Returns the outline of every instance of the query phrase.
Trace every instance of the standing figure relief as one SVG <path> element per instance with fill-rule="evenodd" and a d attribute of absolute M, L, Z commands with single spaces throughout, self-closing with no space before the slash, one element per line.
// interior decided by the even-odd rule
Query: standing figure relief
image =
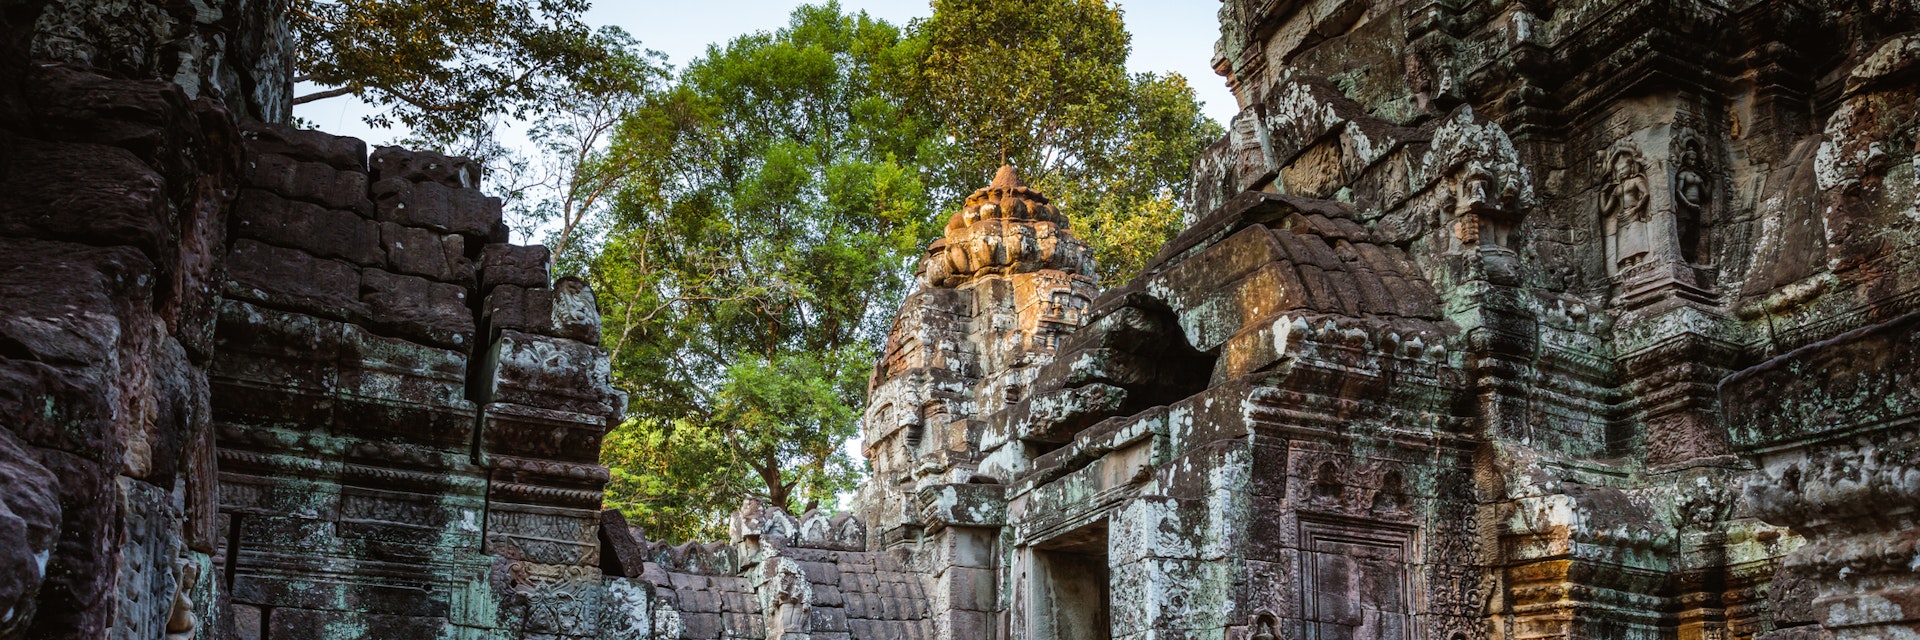
<path fill-rule="evenodd" d="M 1606 250 L 1609 274 L 1617 273 L 1644 262 L 1651 245 L 1648 230 L 1650 218 L 1650 189 L 1645 164 L 1638 150 L 1631 147 L 1623 147 L 1611 152 L 1609 163 L 1609 180 L 1600 193 L 1600 211 L 1606 237 Z"/>
<path fill-rule="evenodd" d="M 1674 186 L 1676 237 L 1682 258 L 1689 263 L 1699 263 L 1701 228 L 1706 218 L 1705 213 L 1711 194 L 1705 175 L 1704 157 L 1698 139 L 1688 139 L 1684 144 Z"/>

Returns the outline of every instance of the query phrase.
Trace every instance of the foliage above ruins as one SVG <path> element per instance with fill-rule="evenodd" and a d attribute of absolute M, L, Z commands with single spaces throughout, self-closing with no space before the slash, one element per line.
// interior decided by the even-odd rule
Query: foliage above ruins
<path fill-rule="evenodd" d="M 1119 8 L 1105 0 L 937 0 L 932 18 L 914 24 L 919 63 L 905 90 L 914 102 L 927 105 L 948 126 L 949 146 L 932 171 L 963 181 L 944 193 L 943 210 L 952 208 L 1000 164 L 1014 164 L 1029 183 L 1053 196 L 1075 226 L 1076 233 L 1094 246 L 1102 278 L 1114 285 L 1131 277 L 1179 229 L 1178 200 L 1187 190 L 1191 159 L 1225 132 L 1204 115 L 1187 80 L 1178 74 L 1128 73 L 1125 66 L 1131 43 Z"/>
<path fill-rule="evenodd" d="M 615 199 L 610 231 L 584 267 L 600 296 L 605 333 L 621 386 L 632 395 L 631 420 L 611 438 L 603 459 L 617 471 L 611 499 L 660 537 L 711 536 L 727 512 L 756 495 L 793 510 L 832 503 L 836 494 L 850 490 L 860 473 L 842 447 L 854 434 L 873 352 L 891 309 L 910 280 L 905 270 L 933 214 L 915 163 L 932 125 L 878 89 L 901 69 L 899 28 L 830 6 L 800 8 L 785 30 L 743 36 L 691 63 L 672 88 L 653 94 L 623 121 L 608 156 L 630 168 Z"/>
<path fill-rule="evenodd" d="M 1109 262 L 1108 278 L 1124 281 L 1175 231 L 1190 157 L 1219 135 L 1181 77 L 1126 73 L 1128 41 L 1118 10 L 1098 0 L 1028 0 L 1011 9 L 975 0 L 944 0 L 931 19 L 900 27 L 830 4 L 797 8 L 785 29 L 741 36 L 694 61 L 666 89 L 650 93 L 624 119 L 598 165 L 622 171 L 599 245 L 561 254 L 562 269 L 588 273 L 599 296 L 619 383 L 633 398 L 629 422 L 610 439 L 605 462 L 616 471 L 610 497 L 657 536 L 677 538 L 716 534 L 723 515 L 753 495 L 797 512 L 830 504 L 860 476 L 843 446 L 854 434 L 871 364 L 923 248 L 939 232 L 939 221 L 1008 158 L 1052 192 Z"/>
<path fill-rule="evenodd" d="M 560 102 L 567 94 L 619 75 L 646 57 L 630 36 L 616 28 L 592 29 L 580 19 L 591 3 L 586 0 L 294 0 L 289 13 L 289 26 L 295 37 L 296 78 L 324 88 L 295 98 L 295 104 L 350 94 L 382 108 L 368 123 L 381 127 L 404 126 L 420 141 L 442 146 L 459 141 L 469 142 L 501 115 L 523 119 L 538 110 Z"/>

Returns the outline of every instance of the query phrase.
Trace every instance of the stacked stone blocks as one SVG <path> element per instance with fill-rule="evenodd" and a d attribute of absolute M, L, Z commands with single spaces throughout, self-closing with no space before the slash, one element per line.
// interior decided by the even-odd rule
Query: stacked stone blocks
<path fill-rule="evenodd" d="M 505 245 L 499 201 L 478 192 L 479 168 L 464 159 L 384 147 L 368 157 L 359 141 L 274 126 L 249 126 L 246 167 L 230 228 L 229 274 L 213 373 L 213 416 L 221 441 L 223 510 L 228 530 L 220 570 L 231 576 L 237 633 L 246 638 L 302 637 L 316 629 L 372 637 L 481 637 L 498 629 L 596 637 L 607 589 L 600 576 L 597 528 L 605 470 L 597 465 L 599 439 L 617 413 L 591 295 L 577 279 L 550 286 L 544 248 Z M 591 609 L 589 624 L 572 621 Z"/>

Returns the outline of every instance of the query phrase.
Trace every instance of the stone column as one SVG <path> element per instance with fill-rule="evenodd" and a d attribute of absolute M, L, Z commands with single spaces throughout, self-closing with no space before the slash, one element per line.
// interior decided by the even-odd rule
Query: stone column
<path fill-rule="evenodd" d="M 948 484 L 925 487 L 916 496 L 926 528 L 923 552 L 934 589 L 931 602 L 936 639 L 955 640 L 1006 638 L 1004 612 L 1001 538 L 1006 516 L 1005 485 L 996 484 Z"/>

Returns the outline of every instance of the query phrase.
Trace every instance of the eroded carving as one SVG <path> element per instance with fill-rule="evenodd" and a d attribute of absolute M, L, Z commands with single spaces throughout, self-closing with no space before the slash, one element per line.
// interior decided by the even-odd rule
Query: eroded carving
<path fill-rule="evenodd" d="M 1624 143 L 1606 153 L 1605 168 L 1606 181 L 1600 192 L 1600 208 L 1606 252 L 1606 263 L 1609 274 L 1616 274 L 1634 268 L 1650 259 L 1655 239 L 1652 235 L 1650 191 L 1645 160 L 1637 146 L 1630 143 Z"/>

